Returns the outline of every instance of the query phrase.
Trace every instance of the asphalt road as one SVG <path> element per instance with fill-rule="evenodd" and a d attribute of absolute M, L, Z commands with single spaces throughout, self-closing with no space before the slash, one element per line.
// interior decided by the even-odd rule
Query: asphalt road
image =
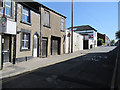
<path fill-rule="evenodd" d="M 14 77 L 4 79 L 3 81 L 2 88 L 110 88 L 113 72 L 114 67 L 117 53 L 116 55 L 117 50 L 113 48 L 116 48 L 114 47 L 98 47 L 100 48 L 93 49 L 88 51 L 89 53 L 85 55 L 77 57 L 67 61 L 53 65 L 47 67 L 41 68 L 31 72 L 22 74 Z M 110 51 L 111 50 L 113 51 Z M 109 51 L 111 52 L 108 52 Z"/>

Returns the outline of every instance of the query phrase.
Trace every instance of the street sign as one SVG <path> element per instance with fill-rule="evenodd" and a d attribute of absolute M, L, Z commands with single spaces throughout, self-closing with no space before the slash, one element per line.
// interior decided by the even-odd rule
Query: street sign
<path fill-rule="evenodd" d="M 6 16 L 2 16 L 1 18 L 1 22 L 2 26 L 5 26 L 7 21 L 7 20 Z"/>
<path fill-rule="evenodd" d="M 70 37 L 72 35 L 69 33 L 68 32 L 67 37 Z"/>
<path fill-rule="evenodd" d="M 93 34 L 91 34 L 90 33 L 89 38 L 93 38 Z"/>

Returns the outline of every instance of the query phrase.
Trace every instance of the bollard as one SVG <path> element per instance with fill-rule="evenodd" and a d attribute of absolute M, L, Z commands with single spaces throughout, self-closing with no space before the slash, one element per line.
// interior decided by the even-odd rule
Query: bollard
<path fill-rule="evenodd" d="M 25 58 L 27 62 L 27 55 Z"/>

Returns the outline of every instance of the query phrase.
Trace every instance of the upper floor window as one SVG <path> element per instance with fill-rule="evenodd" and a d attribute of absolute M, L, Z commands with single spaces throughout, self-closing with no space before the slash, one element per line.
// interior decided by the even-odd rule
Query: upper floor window
<path fill-rule="evenodd" d="M 22 10 L 22 22 L 29 23 L 30 23 L 30 10 L 25 7 L 23 7 Z"/>
<path fill-rule="evenodd" d="M 12 4 L 11 0 L 5 0 L 5 15 L 12 17 L 10 16 L 12 16 Z M 1 12 L 3 13 L 4 10 L 2 8 Z"/>
<path fill-rule="evenodd" d="M 65 23 L 64 18 L 61 18 L 61 31 L 64 31 L 64 25 Z"/>
<path fill-rule="evenodd" d="M 45 10 L 44 15 L 44 25 L 50 27 L 50 13 L 49 12 Z"/>

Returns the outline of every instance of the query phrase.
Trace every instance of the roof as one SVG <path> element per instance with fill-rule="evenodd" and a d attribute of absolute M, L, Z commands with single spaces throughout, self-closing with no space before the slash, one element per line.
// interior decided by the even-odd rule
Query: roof
<path fill-rule="evenodd" d="M 18 3 L 30 5 L 28 7 L 30 6 L 32 9 L 35 9 L 39 11 L 39 7 L 41 6 L 42 7 L 55 13 L 65 18 L 67 18 L 67 17 L 53 10 L 42 4 L 36 1 L 31 0 L 31 2 L 20 2 Z"/>
<path fill-rule="evenodd" d="M 72 28 L 77 30 L 73 30 L 76 31 L 82 31 L 89 30 L 93 30 L 97 32 L 98 31 L 89 25 L 85 25 L 81 26 L 76 26 Z M 68 28 L 68 29 L 72 29 L 70 28 L 72 27 Z"/>

